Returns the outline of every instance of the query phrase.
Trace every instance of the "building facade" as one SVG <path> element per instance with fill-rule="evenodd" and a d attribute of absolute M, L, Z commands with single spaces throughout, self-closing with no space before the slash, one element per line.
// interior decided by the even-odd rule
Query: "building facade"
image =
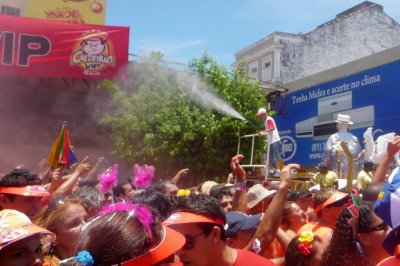
<path fill-rule="evenodd" d="M 268 84 L 286 84 L 348 63 L 378 52 L 386 50 L 400 45 L 400 24 L 385 13 L 381 5 L 366 1 L 337 15 L 335 19 L 331 20 L 304 34 L 295 34 L 279 32 L 275 32 L 235 53 L 235 66 L 241 61 L 245 62 L 247 72 L 252 78 L 264 81 Z"/>
<path fill-rule="evenodd" d="M 26 0 L 0 0 L 0 14 L 7 15 L 19 16 L 23 16 L 25 15 L 24 11 L 25 13 Z"/>

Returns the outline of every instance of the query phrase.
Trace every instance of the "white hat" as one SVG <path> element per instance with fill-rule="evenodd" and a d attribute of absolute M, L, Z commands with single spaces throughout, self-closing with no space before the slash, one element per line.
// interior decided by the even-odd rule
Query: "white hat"
<path fill-rule="evenodd" d="M 353 123 L 354 122 L 350 121 L 350 116 L 348 115 L 342 114 L 338 114 L 336 122 L 341 123 L 352 125 Z"/>
<path fill-rule="evenodd" d="M 277 190 L 268 190 L 264 188 L 261 184 L 256 184 L 249 189 L 247 193 L 247 207 L 250 209 L 257 205 L 260 202 L 269 196 L 273 195 L 276 191 Z"/>
<path fill-rule="evenodd" d="M 201 186 L 200 191 L 201 189 L 201 193 L 206 195 L 210 195 L 211 188 L 216 185 L 218 185 L 218 183 L 214 181 L 205 181 Z"/>
<path fill-rule="evenodd" d="M 256 116 L 261 116 L 262 114 L 266 114 L 267 112 L 265 108 L 260 108 L 257 113 Z"/>

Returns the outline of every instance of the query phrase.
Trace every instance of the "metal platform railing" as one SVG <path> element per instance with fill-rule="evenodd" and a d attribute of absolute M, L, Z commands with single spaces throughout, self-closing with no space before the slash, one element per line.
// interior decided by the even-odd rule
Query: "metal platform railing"
<path fill-rule="evenodd" d="M 253 164 L 254 147 L 255 137 L 259 137 L 267 135 L 267 133 L 257 134 L 259 133 L 255 134 L 250 134 L 242 136 L 239 137 L 238 143 L 237 154 L 240 154 L 240 150 L 241 140 L 245 138 L 252 138 L 251 148 L 250 163 L 251 164 L 246 164 L 241 166 L 244 168 L 264 168 L 264 172 L 263 170 L 264 176 L 264 181 L 267 181 L 268 175 L 269 155 L 269 151 L 270 147 L 269 146 L 269 142 L 266 152 L 267 156 L 265 165 L 263 164 Z"/>

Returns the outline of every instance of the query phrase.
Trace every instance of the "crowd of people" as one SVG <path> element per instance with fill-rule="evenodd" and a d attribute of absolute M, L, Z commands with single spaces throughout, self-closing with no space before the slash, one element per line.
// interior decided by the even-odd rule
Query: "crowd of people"
<path fill-rule="evenodd" d="M 338 189 L 337 178 L 326 162 L 319 163 L 314 182 L 321 186 L 316 190 L 292 190 L 292 171 L 301 169 L 298 164 L 288 164 L 279 171 L 279 183 L 273 187 L 265 183 L 247 180 L 245 171 L 241 165 L 242 155 L 234 155 L 230 163 L 231 176 L 225 184 L 207 181 L 189 189 L 183 189 L 179 185 L 187 175 L 188 169 L 182 169 L 172 178 L 146 184 L 146 180 L 138 180 L 138 176 L 126 177 L 119 176 L 115 164 L 99 177 L 99 170 L 104 158 L 100 158 L 92 167 L 87 156 L 67 174 L 60 169 L 49 170 L 36 174 L 20 166 L 0 178 L 0 265 L 72 265 L 76 266 L 105 265 L 247 265 L 277 265 L 300 266 L 328 265 L 400 265 L 400 219 L 398 213 L 400 206 L 400 173 L 396 167 L 391 173 L 390 167 L 394 155 L 400 151 L 400 136 L 388 143 L 387 150 L 382 162 L 372 174 L 367 162 L 355 187 L 350 191 Z M 145 165 L 141 170 L 146 174 L 155 172 Z M 118 178 L 112 179 L 111 172 Z M 270 127 L 276 128 L 273 122 Z"/>

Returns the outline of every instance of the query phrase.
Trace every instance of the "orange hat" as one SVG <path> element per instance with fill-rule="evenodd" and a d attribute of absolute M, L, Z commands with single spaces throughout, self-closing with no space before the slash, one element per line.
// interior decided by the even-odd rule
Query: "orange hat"
<path fill-rule="evenodd" d="M 44 248 L 49 248 L 51 243 L 55 241 L 55 234 L 47 230 L 32 223 L 30 219 L 24 214 L 20 212 L 15 210 L 7 209 L 0 211 L 0 250 L 11 244 L 16 242 L 22 239 L 35 235 L 43 235 L 42 243 Z"/>
<path fill-rule="evenodd" d="M 121 266 L 151 266 L 151 257 L 150 253 L 146 253 L 146 254 L 140 256 L 122 263 L 121 262 Z"/>
<path fill-rule="evenodd" d="M 396 246 L 394 252 L 394 256 L 389 257 L 383 260 L 376 265 L 379 266 L 399 266 L 400 264 L 400 244 Z"/>
<path fill-rule="evenodd" d="M 346 193 L 341 192 L 337 191 L 335 191 L 327 200 L 315 208 L 315 213 L 317 213 L 321 210 L 329 205 L 330 205 L 343 199 L 346 197 L 348 197 L 350 196 Z"/>
<path fill-rule="evenodd" d="M 0 187 L 0 194 L 9 194 L 27 196 L 41 197 L 45 197 L 50 196 L 50 193 L 43 186 L 39 185 L 29 185 L 31 186 L 17 187 Z"/>
<path fill-rule="evenodd" d="M 167 258 L 183 247 L 186 241 L 185 237 L 181 234 L 163 225 L 163 237 L 160 243 L 149 251 L 150 252 L 138 257 L 122 263 L 123 266 L 147 266 L 154 265 L 159 262 Z"/>
<path fill-rule="evenodd" d="M 187 212 L 178 212 L 174 213 L 163 222 L 164 225 L 172 225 L 190 223 L 211 223 L 218 224 L 224 226 L 224 221 L 221 219 L 208 217 L 203 215 Z"/>

